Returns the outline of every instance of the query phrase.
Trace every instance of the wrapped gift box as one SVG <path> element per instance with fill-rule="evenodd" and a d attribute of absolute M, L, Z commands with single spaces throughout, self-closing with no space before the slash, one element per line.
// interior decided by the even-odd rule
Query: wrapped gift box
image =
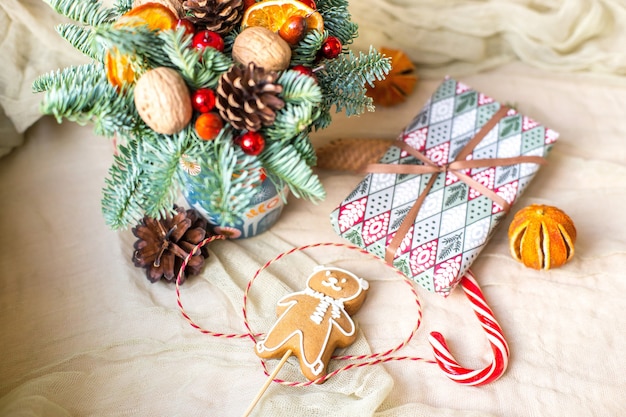
<path fill-rule="evenodd" d="M 447 296 L 471 265 L 511 206 L 529 184 L 558 136 L 556 132 L 453 79 L 447 78 L 438 88 L 421 111 L 390 146 L 380 163 L 367 166 L 366 171 L 370 172 L 331 214 L 331 222 L 338 235 L 382 258 L 428 290 Z"/>

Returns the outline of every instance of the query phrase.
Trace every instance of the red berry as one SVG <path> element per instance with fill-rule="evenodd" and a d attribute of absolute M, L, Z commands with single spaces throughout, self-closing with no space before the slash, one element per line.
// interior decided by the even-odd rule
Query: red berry
<path fill-rule="evenodd" d="M 279 36 L 289 44 L 294 45 L 303 39 L 306 33 L 307 25 L 305 17 L 298 15 L 293 15 L 286 19 L 286 20 L 280 28 L 278 32 Z"/>
<path fill-rule="evenodd" d="M 342 46 L 341 42 L 338 38 L 333 36 L 329 36 L 325 41 L 322 46 L 321 50 L 322 56 L 328 59 L 332 59 L 337 57 L 342 51 L 343 46 Z"/>
<path fill-rule="evenodd" d="M 241 148 L 245 154 L 252 155 L 252 156 L 259 155 L 263 150 L 265 146 L 265 139 L 261 134 L 257 132 L 253 132 L 249 131 L 238 137 L 235 141 Z"/>
<path fill-rule="evenodd" d="M 215 139 L 219 134 L 223 127 L 223 122 L 219 116 L 215 113 L 202 113 L 197 119 L 195 123 L 195 128 L 198 135 L 201 139 L 209 141 Z"/>
<path fill-rule="evenodd" d="M 215 106 L 215 94 L 213 90 L 206 88 L 202 88 L 195 91 L 192 95 L 192 107 L 197 111 L 201 113 L 207 113 L 212 110 Z"/>
<path fill-rule="evenodd" d="M 314 0 L 299 0 L 299 2 L 304 4 L 312 9 L 316 10 L 316 4 Z"/>
<path fill-rule="evenodd" d="M 178 19 L 175 28 L 178 29 L 183 26 L 187 35 L 192 35 L 195 33 L 196 29 L 195 25 L 189 20 L 187 19 Z"/>
<path fill-rule="evenodd" d="M 203 30 L 195 34 L 192 40 L 192 46 L 202 52 L 205 48 L 210 47 L 214 48 L 223 53 L 224 47 L 224 41 L 220 35 L 215 32 L 207 30 Z"/>
<path fill-rule="evenodd" d="M 244 10 L 246 10 L 250 7 L 254 5 L 256 2 L 256 0 L 244 0 Z"/>
<path fill-rule="evenodd" d="M 317 76 L 315 74 L 311 68 L 303 65 L 297 65 L 291 68 L 291 69 L 300 73 L 311 77 L 317 82 L 318 80 Z"/>

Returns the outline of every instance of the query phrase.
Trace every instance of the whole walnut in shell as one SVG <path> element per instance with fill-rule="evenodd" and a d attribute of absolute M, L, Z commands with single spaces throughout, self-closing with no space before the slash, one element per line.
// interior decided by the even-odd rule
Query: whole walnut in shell
<path fill-rule="evenodd" d="M 268 71 L 280 71 L 289 67 L 291 56 L 291 49 L 288 43 L 277 34 L 261 26 L 245 28 L 236 38 L 233 45 L 232 56 L 234 60 L 246 66 L 252 62 Z"/>
<path fill-rule="evenodd" d="M 174 69 L 163 67 L 146 71 L 137 81 L 134 92 L 134 101 L 138 112 L 142 120 L 157 133 L 166 134 L 173 134 L 178 132 L 188 125 L 192 117 L 193 112 L 189 90 L 181 76 Z"/>

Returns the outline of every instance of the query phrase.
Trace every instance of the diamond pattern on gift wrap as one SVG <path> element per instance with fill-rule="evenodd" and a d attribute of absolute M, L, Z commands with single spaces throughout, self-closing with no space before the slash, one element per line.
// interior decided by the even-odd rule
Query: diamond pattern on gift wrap
<path fill-rule="evenodd" d="M 386 247 L 385 245 L 386 239 L 382 239 L 380 240 L 375 242 L 369 246 L 366 247 L 367 251 L 371 253 L 376 256 L 384 259 L 386 252 Z"/>
<path fill-rule="evenodd" d="M 499 141 L 498 144 L 497 158 L 510 158 L 515 157 L 520 155 L 521 145 L 521 134 L 519 134 Z"/>
<path fill-rule="evenodd" d="M 350 201 L 367 196 L 371 179 L 371 176 L 366 176 L 356 187 L 343 201 Z"/>
<path fill-rule="evenodd" d="M 432 268 L 427 271 L 421 273 L 413 277 L 412 276 L 412 280 L 427 290 L 431 292 L 435 292 L 434 273 L 434 268 Z"/>
<path fill-rule="evenodd" d="M 453 120 L 452 125 L 452 129 L 451 138 L 453 139 L 458 138 L 465 135 L 473 135 L 474 131 L 476 128 L 476 116 L 477 112 L 475 108 L 462 114 L 456 116 Z"/>
<path fill-rule="evenodd" d="M 437 261 L 440 262 L 462 253 L 463 244 L 464 238 L 464 230 L 458 230 L 453 233 L 446 235 L 441 236 L 439 239 Z"/>
<path fill-rule="evenodd" d="M 467 201 L 468 197 L 468 186 L 462 182 L 458 182 L 453 185 L 448 186 L 444 189 L 443 206 L 445 210 L 463 203 Z"/>
<path fill-rule="evenodd" d="M 399 246 L 394 256 L 397 257 L 407 252 L 411 249 L 411 242 L 412 242 L 414 226 L 411 226 L 409 230 L 404 237 Z M 388 246 L 396 235 L 398 233 L 394 232 L 387 236 L 387 240 L 386 245 Z"/>
<path fill-rule="evenodd" d="M 468 202 L 468 208 L 466 216 L 466 224 L 471 224 L 484 218 L 491 216 L 492 208 L 492 202 L 487 196 L 481 196 L 476 199 Z"/>
<path fill-rule="evenodd" d="M 504 185 L 494 190 L 495 192 L 510 204 L 513 204 L 517 196 L 518 186 L 518 181 L 514 181 Z M 499 213 L 504 209 L 495 203 L 492 203 L 492 214 Z"/>
<path fill-rule="evenodd" d="M 441 84 L 433 94 L 432 99 L 433 101 L 437 101 L 446 98 L 451 97 L 455 95 L 456 91 L 457 82 L 453 79 L 447 79 Z"/>
<path fill-rule="evenodd" d="M 472 250 L 466 251 L 462 254 L 462 260 L 461 267 L 459 273 L 460 275 L 464 275 L 466 271 L 470 268 L 475 259 L 480 253 L 484 247 L 484 243 L 483 246 L 478 247 Z"/>
<path fill-rule="evenodd" d="M 450 97 L 437 102 L 434 102 L 431 106 L 430 122 L 431 126 L 444 120 L 448 120 L 452 117 L 454 110 L 454 97 Z"/>
<path fill-rule="evenodd" d="M 369 194 L 364 216 L 364 221 L 375 217 L 383 213 L 391 211 L 392 198 L 393 194 L 393 188 L 388 188 L 377 193 Z"/>
<path fill-rule="evenodd" d="M 435 239 L 439 236 L 440 221 L 441 217 L 441 213 L 437 213 L 437 214 L 421 221 L 416 222 L 414 226 L 414 233 L 412 245 L 414 247 L 416 247 Z"/>
<path fill-rule="evenodd" d="M 472 155 L 472 159 L 476 160 L 483 159 L 496 158 L 497 154 L 498 146 L 497 142 L 487 146 L 482 147 L 479 149 L 475 149 Z M 472 173 L 478 172 L 484 170 L 485 167 L 472 168 Z"/>
<path fill-rule="evenodd" d="M 398 183 L 395 188 L 392 205 L 394 209 L 405 205 L 413 202 L 418 198 L 421 181 L 423 177 L 417 176 L 412 176 L 405 181 Z"/>
<path fill-rule="evenodd" d="M 514 135 L 521 133 L 521 115 L 513 115 L 515 116 L 506 117 L 501 120 L 498 125 L 499 127 L 499 133 L 500 137 L 506 137 Z"/>
<path fill-rule="evenodd" d="M 486 169 L 471 176 L 475 181 L 490 189 L 494 189 L 495 177 L 495 167 L 491 167 Z M 470 188 L 469 195 L 470 200 L 474 199 L 482 195 L 479 191 L 473 188 Z"/>
<path fill-rule="evenodd" d="M 425 149 L 426 142 L 428 134 L 428 126 L 423 128 L 405 132 L 402 137 L 402 140 L 413 148 L 421 152 Z M 403 156 L 406 152 L 403 151 Z"/>
<path fill-rule="evenodd" d="M 544 146 L 545 130 L 541 125 L 531 130 L 524 131 L 522 134 L 522 154 L 525 154 L 531 150 L 538 148 L 542 148 Z"/>
<path fill-rule="evenodd" d="M 490 104 L 494 102 L 494 99 L 482 93 L 479 93 L 478 98 L 478 104 L 479 106 L 483 106 L 487 104 Z"/>
<path fill-rule="evenodd" d="M 471 87 L 470 87 L 463 83 L 458 81 L 457 80 L 455 93 L 458 95 L 460 95 L 466 92 L 471 90 Z"/>
<path fill-rule="evenodd" d="M 365 246 L 361 233 L 362 227 L 362 223 L 356 225 L 353 229 L 349 230 L 341 236 L 353 244 L 360 247 L 364 248 Z"/>
<path fill-rule="evenodd" d="M 389 210 L 374 217 L 368 219 L 363 222 L 363 227 L 362 234 L 365 245 L 370 245 L 375 242 L 385 238 L 388 232 L 390 214 Z"/>
<path fill-rule="evenodd" d="M 519 164 L 520 170 L 520 177 L 530 176 L 536 173 L 539 169 L 540 165 L 532 163 L 523 163 Z M 526 155 L 531 156 L 544 156 L 544 148 L 540 147 L 532 150 L 524 154 Z"/>
<path fill-rule="evenodd" d="M 366 197 L 350 202 L 344 205 L 339 208 L 339 215 L 337 221 L 339 228 L 340 233 L 343 233 L 347 230 L 351 228 L 356 224 L 363 221 L 364 216 L 368 198 Z"/>
<path fill-rule="evenodd" d="M 434 192 L 431 191 L 424 200 L 416 218 L 416 222 L 425 219 L 441 212 L 443 207 L 443 199 L 444 191 L 445 190 L 441 189 Z"/>
<path fill-rule="evenodd" d="M 385 154 L 383 156 L 380 161 L 380 163 L 386 164 L 395 162 L 399 160 L 401 155 L 402 151 L 401 149 L 395 146 L 390 146 L 387 150 Z"/>
<path fill-rule="evenodd" d="M 485 244 L 490 232 L 491 221 L 490 217 L 486 217 L 481 220 L 474 223 L 466 227 L 465 232 L 465 241 L 463 247 L 463 251 L 465 252 Z"/>
<path fill-rule="evenodd" d="M 423 110 L 408 124 L 406 131 L 410 131 L 421 128 L 428 125 L 429 116 L 430 110 L 430 100 L 425 103 Z"/>
<path fill-rule="evenodd" d="M 452 120 L 445 120 L 441 122 L 431 125 L 427 133 L 427 138 L 425 146 L 426 149 L 450 141 L 451 128 Z"/>
<path fill-rule="evenodd" d="M 540 125 L 537 122 L 530 118 L 526 116 L 522 116 L 522 132 L 527 131 L 536 127 Z"/>
<path fill-rule="evenodd" d="M 378 193 L 382 191 L 387 190 L 395 185 L 396 179 L 396 175 L 389 173 L 375 173 L 370 176 L 371 180 L 369 191 L 370 194 L 374 193 Z"/>
<path fill-rule="evenodd" d="M 474 91 L 468 91 L 468 92 L 457 95 L 455 105 L 455 115 L 458 115 L 462 113 L 477 108 L 477 93 Z"/>
<path fill-rule="evenodd" d="M 441 166 L 447 164 L 449 161 L 449 155 L 450 143 L 446 142 L 426 150 L 424 155 L 429 159 L 436 164 Z"/>
<path fill-rule="evenodd" d="M 457 256 L 447 260 L 438 265 L 436 265 L 434 273 L 434 283 L 435 291 L 444 295 L 447 295 L 455 284 L 462 278 L 458 276 L 461 267 L 462 255 Z"/>
<path fill-rule="evenodd" d="M 412 250 L 410 254 L 410 264 L 412 275 L 416 275 L 433 268 L 436 262 L 437 248 L 437 239 L 424 244 Z"/>
<path fill-rule="evenodd" d="M 409 255 L 410 254 L 406 253 L 394 259 L 393 263 L 392 263 L 394 267 L 407 277 L 409 277 L 413 275 L 411 272 L 409 264 Z"/>
<path fill-rule="evenodd" d="M 487 123 L 500 108 L 500 104 L 495 102 L 483 105 L 478 107 L 477 109 L 476 126 L 482 126 Z"/>
<path fill-rule="evenodd" d="M 545 132 L 545 144 L 553 144 L 558 139 L 559 135 L 560 134 L 551 129 L 547 128 Z"/>
<path fill-rule="evenodd" d="M 514 180 L 518 179 L 520 171 L 519 164 L 514 164 L 516 165 L 512 165 L 502 166 L 496 167 L 495 176 L 495 180 L 494 187 L 499 187 Z"/>
<path fill-rule="evenodd" d="M 461 229 L 465 226 L 465 221 L 467 208 L 467 204 L 462 204 L 455 207 L 450 208 L 444 211 L 443 212 L 441 218 L 440 234 L 445 235 L 454 231 Z"/>

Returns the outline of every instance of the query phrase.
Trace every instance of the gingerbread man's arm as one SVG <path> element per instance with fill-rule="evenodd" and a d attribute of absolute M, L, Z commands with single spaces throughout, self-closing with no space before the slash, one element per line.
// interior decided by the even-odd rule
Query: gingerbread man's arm
<path fill-rule="evenodd" d="M 334 317 L 331 319 L 334 325 L 340 332 L 346 336 L 353 336 L 355 333 L 356 327 L 355 329 L 355 324 L 351 317 L 344 310 L 340 310 L 340 313 L 339 317 Z"/>
<path fill-rule="evenodd" d="M 292 293 L 285 296 L 278 301 L 276 309 L 276 314 L 279 318 L 287 310 L 296 303 L 297 303 L 300 293 Z"/>

